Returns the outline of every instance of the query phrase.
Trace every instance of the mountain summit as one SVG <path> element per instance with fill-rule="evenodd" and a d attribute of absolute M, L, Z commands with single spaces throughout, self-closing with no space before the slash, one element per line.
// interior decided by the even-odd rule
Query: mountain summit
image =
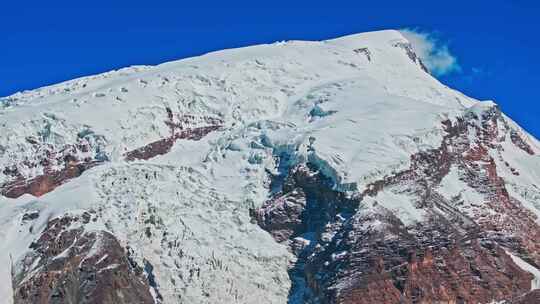
<path fill-rule="evenodd" d="M 0 303 L 384 303 L 538 303 L 540 299 L 540 143 L 501 112 L 493 101 L 480 102 L 449 88 L 431 76 L 412 46 L 397 30 L 353 35 L 326 41 L 291 41 L 221 51 L 156 66 L 136 66 L 0 98 L 0 283 Z"/>

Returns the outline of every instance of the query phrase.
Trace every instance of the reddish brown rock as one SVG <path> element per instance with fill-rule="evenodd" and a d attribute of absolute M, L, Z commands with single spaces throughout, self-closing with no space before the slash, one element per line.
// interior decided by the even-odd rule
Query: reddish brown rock
<path fill-rule="evenodd" d="M 18 163 L 7 166 L 2 169 L 2 172 L 8 179 L 4 184 L 0 185 L 0 194 L 7 197 L 16 198 L 27 193 L 36 196 L 40 196 L 53 190 L 59 186 L 73 178 L 79 177 L 83 172 L 104 162 L 107 161 L 107 157 L 102 151 L 103 146 L 107 143 L 104 137 L 93 134 L 90 130 L 79 134 L 73 144 L 53 145 L 45 141 L 34 138 L 27 138 L 26 140 L 30 145 L 26 158 Z M 40 174 L 21 172 L 33 172 L 31 171 L 40 172 Z"/>
<path fill-rule="evenodd" d="M 262 228 L 270 232 L 276 241 L 281 242 L 288 240 L 294 235 L 298 235 L 303 228 L 304 225 L 301 218 L 306 206 L 306 199 L 305 194 L 302 189 L 296 189 L 291 192 L 283 196 L 279 196 L 271 200 L 266 203 L 267 208 L 260 208 L 251 214 Z"/>
<path fill-rule="evenodd" d="M 309 285 L 313 290 L 322 290 L 322 303 L 487 303 L 497 300 L 509 300 L 520 296 L 530 290 L 532 275 L 519 268 L 501 246 L 484 238 L 480 234 L 476 240 L 460 241 L 461 237 L 448 222 L 441 224 L 439 219 L 420 224 L 415 228 L 392 227 L 393 219 L 377 218 L 387 222 L 387 228 L 380 230 L 363 230 L 358 228 L 375 219 L 366 217 L 345 229 L 344 238 L 334 240 L 326 246 L 325 250 L 308 259 L 306 269 Z M 341 257 L 336 259 L 336 252 L 347 252 Z"/>
<path fill-rule="evenodd" d="M 522 303 L 536 299 L 536 292 L 530 292 L 532 275 L 518 267 L 505 251 L 511 251 L 534 266 L 540 265 L 540 228 L 535 215 L 509 194 L 504 181 L 498 174 L 496 160 L 492 157 L 500 153 L 505 138 L 509 137 L 514 145 L 530 154 L 530 147 L 507 124 L 498 109 L 494 107 L 479 115 L 470 113 L 454 122 L 444 120 L 443 125 L 446 132 L 440 147 L 412 155 L 410 168 L 373 182 L 356 197 L 348 198 L 337 192 L 316 167 L 300 166 L 291 170 L 282 191 L 265 203 L 261 209 L 251 212 L 259 225 L 270 232 L 277 241 L 289 243 L 298 260 L 290 271 L 292 281 L 305 287 L 294 286 L 290 293 L 304 292 L 302 297 L 308 303 L 447 303 L 489 303 L 495 301 Z M 367 196 L 376 196 L 380 190 L 399 187 L 400 191 L 410 194 L 417 208 L 423 208 L 427 215 L 423 221 L 414 225 L 405 226 L 391 211 L 379 208 L 377 212 L 364 212 L 363 200 Z M 483 197 L 485 201 L 471 202 L 466 210 L 437 193 L 437 188 L 452 167 L 457 169 L 463 182 Z M 309 239 L 308 245 L 298 246 L 297 237 Z"/>
<path fill-rule="evenodd" d="M 517 131 L 513 131 L 510 133 L 510 137 L 513 143 L 518 147 L 527 153 L 531 155 L 535 155 L 535 154 L 532 148 L 522 137 Z"/>
<path fill-rule="evenodd" d="M 200 127 L 182 130 L 176 133 L 172 137 L 164 138 L 149 144 L 126 153 L 125 157 L 127 161 L 140 160 L 147 160 L 159 155 L 163 155 L 169 152 L 172 147 L 177 140 L 182 139 L 188 140 L 192 140 L 196 141 L 201 139 L 209 133 L 220 129 L 222 125 L 212 126 Z"/>
<path fill-rule="evenodd" d="M 16 198 L 27 193 L 36 196 L 40 196 L 49 192 L 71 179 L 78 177 L 85 171 L 102 163 L 99 161 L 92 161 L 88 162 L 72 162 L 66 163 L 65 168 L 55 171 L 47 170 L 46 174 L 40 175 L 30 179 L 27 179 L 20 177 L 1 186 L 1 195 L 11 198 Z"/>
<path fill-rule="evenodd" d="M 16 266 L 13 277 L 14 297 L 14 303 L 18 304 L 75 303 L 115 304 L 130 303 L 154 303 L 154 299 L 150 293 L 150 287 L 143 273 L 142 269 L 130 261 L 128 254 L 120 245 L 113 235 L 105 231 L 96 231 L 86 232 L 83 227 L 73 228 L 77 222 L 88 222 L 91 218 L 87 213 L 80 217 L 68 216 L 54 219 L 50 221 L 38 240 L 31 245 L 31 250 Z"/>
<path fill-rule="evenodd" d="M 509 304 L 536 304 L 540 303 L 540 290 L 538 289 L 530 292 L 510 302 Z"/>
<path fill-rule="evenodd" d="M 140 160 L 147 160 L 156 156 L 168 153 L 176 141 L 181 139 L 198 141 L 208 134 L 221 128 L 223 124 L 223 121 L 217 118 L 204 116 L 200 117 L 187 114 L 175 116 L 170 108 L 166 108 L 167 114 L 167 119 L 164 123 L 170 128 L 170 136 L 161 139 L 126 153 L 125 157 L 127 161 Z"/>

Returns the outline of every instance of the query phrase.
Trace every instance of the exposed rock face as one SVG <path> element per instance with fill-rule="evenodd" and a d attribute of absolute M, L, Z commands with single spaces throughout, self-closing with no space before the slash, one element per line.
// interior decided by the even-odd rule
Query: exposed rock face
<path fill-rule="evenodd" d="M 530 290 L 532 276 L 515 265 L 500 246 L 481 240 L 476 240 L 460 243 L 453 239 L 452 231 L 444 230 L 448 223 L 440 225 L 438 219 L 432 228 L 426 227 L 419 228 L 415 234 L 403 230 L 401 235 L 393 234 L 386 229 L 382 232 L 369 230 L 359 235 L 362 241 L 351 236 L 343 240 L 347 244 L 339 246 L 332 243 L 330 248 L 344 253 L 336 260 L 330 253 L 324 254 L 310 262 L 307 271 L 316 273 L 308 279 L 317 288 L 325 291 L 321 297 L 323 303 L 488 303 L 495 299 L 511 299 L 525 293 Z M 397 227 L 387 227 L 391 230 Z M 328 271 L 332 275 L 325 275 Z M 318 276 L 324 279 L 317 280 Z"/>
<path fill-rule="evenodd" d="M 260 226 L 270 232 L 278 242 L 286 242 L 298 258 L 290 276 L 303 276 L 292 280 L 306 286 L 296 288 L 295 299 L 315 303 L 485 303 L 504 300 L 527 301 L 535 297 L 534 293 L 528 294 L 533 276 L 516 265 L 505 250 L 510 250 L 534 265 L 538 265 L 538 246 L 540 228 L 536 222 L 536 216 L 523 207 L 519 201 L 509 195 L 503 179 L 497 175 L 496 162 L 491 155 L 502 150 L 501 143 L 507 135 L 512 137 L 511 142 L 527 153 L 534 153 L 520 136 L 506 124 L 498 109 L 493 108 L 479 115 L 470 113 L 454 122 L 444 121 L 446 133 L 439 148 L 412 155 L 410 168 L 370 184 L 363 192 L 346 195 L 333 189 L 331 182 L 312 164 L 297 166 L 291 170 L 281 191 L 252 214 Z M 416 198 L 415 208 L 425 211 L 427 216 L 420 222 L 404 224 L 394 212 L 377 203 L 378 192 L 396 190 Z M 456 167 L 464 183 L 479 193 L 485 199 L 467 207 L 458 195 L 452 201 L 437 192 L 444 178 Z M 469 138 L 478 138 L 474 143 Z"/>
<path fill-rule="evenodd" d="M 66 216 L 50 220 L 40 237 L 31 246 L 31 250 L 15 269 L 13 278 L 14 294 L 14 302 L 19 304 L 28 303 L 96 303 L 154 303 L 149 284 L 140 267 L 130 262 L 128 252 L 121 246 L 113 235 L 105 231 L 85 231 L 83 225 L 91 221 L 92 215 L 85 212 L 82 216 Z"/>
<path fill-rule="evenodd" d="M 98 165 L 102 162 L 98 161 L 89 161 L 87 162 L 72 162 L 66 163 L 64 168 L 56 171 L 49 171 L 42 175 L 40 175 L 30 179 L 26 179 L 23 177 L 19 177 L 15 180 L 7 183 L 1 186 L 2 191 L 2 195 L 12 198 L 16 198 L 26 193 L 36 196 L 40 196 L 53 190 L 67 181 L 73 178 L 79 177 L 82 173 L 88 169 Z"/>
<path fill-rule="evenodd" d="M 126 160 L 131 161 L 138 159 L 141 160 L 146 160 L 154 157 L 158 155 L 163 155 L 169 152 L 174 144 L 178 139 L 195 140 L 199 140 L 205 136 L 209 133 L 217 130 L 222 127 L 218 125 L 214 125 L 216 126 L 211 126 L 195 128 L 183 130 L 177 133 L 170 137 L 159 140 L 151 143 L 145 146 L 126 153 Z"/>
<path fill-rule="evenodd" d="M 302 165 L 293 169 L 284 184 L 282 192 L 277 194 L 274 198 L 266 202 L 262 208 L 253 213 L 257 221 L 262 228 L 271 232 L 275 239 L 280 242 L 307 234 L 321 235 L 327 229 L 326 225 L 351 215 L 358 204 L 357 200 L 347 198 L 343 193 L 332 191 L 328 188 L 330 182 L 321 173 L 315 173 L 306 166 Z"/>
<path fill-rule="evenodd" d="M 12 198 L 16 198 L 26 193 L 36 196 L 40 196 L 53 190 L 60 185 L 71 179 L 79 176 L 88 169 L 107 161 L 107 156 L 101 151 L 106 142 L 103 137 L 95 135 L 90 131 L 86 131 L 78 134 L 75 144 L 70 144 L 62 145 L 60 148 L 52 144 L 48 143 L 46 139 L 30 138 L 26 138 L 27 144 L 31 145 L 31 150 L 26 159 L 15 165 L 1 168 L 3 173 L 11 179 L 0 186 L 0 194 Z M 37 170 L 38 174 L 23 174 L 23 171 L 31 171 Z"/>
<path fill-rule="evenodd" d="M 412 45 L 413 44 L 400 42 L 393 45 L 396 47 L 398 47 L 404 50 L 409 58 L 416 64 L 418 64 L 424 72 L 429 73 L 429 71 L 420 58 L 415 52 Z"/>
<path fill-rule="evenodd" d="M 220 129 L 223 125 L 223 121 L 217 118 L 211 117 L 197 117 L 193 115 L 177 115 L 175 116 L 170 108 L 166 108 L 167 114 L 167 120 L 165 120 L 166 125 L 170 128 L 170 136 L 151 143 L 142 147 L 126 153 L 125 156 L 126 160 L 131 161 L 139 159 L 140 160 L 147 160 L 156 156 L 168 153 L 176 141 L 181 139 L 190 140 L 200 140 L 209 133 Z"/>
<path fill-rule="evenodd" d="M 514 304 L 531 304 L 540 303 L 540 290 L 534 290 L 518 298 L 511 302 L 509 303 Z"/>

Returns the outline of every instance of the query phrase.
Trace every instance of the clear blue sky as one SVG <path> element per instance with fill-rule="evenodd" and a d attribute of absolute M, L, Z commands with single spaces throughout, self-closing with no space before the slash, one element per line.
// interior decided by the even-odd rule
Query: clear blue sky
<path fill-rule="evenodd" d="M 346 2 L 334 1 L 288 1 L 267 1 L 267 5 L 252 1 L 191 2 L 181 1 L 96 0 L 78 1 L 28 1 L 4 1 L 0 7 L 0 97 L 22 90 L 30 89 L 85 75 L 93 74 L 135 64 L 155 64 L 220 49 L 292 39 L 317 40 L 353 33 L 383 29 L 415 28 L 435 34 L 458 60 L 462 70 L 439 77 L 443 82 L 479 99 L 495 99 L 504 111 L 530 132 L 540 137 L 540 105 L 538 101 L 540 57 L 540 5 L 538 1 L 502 0 L 480 1 L 389 1 L 379 0 Z"/>

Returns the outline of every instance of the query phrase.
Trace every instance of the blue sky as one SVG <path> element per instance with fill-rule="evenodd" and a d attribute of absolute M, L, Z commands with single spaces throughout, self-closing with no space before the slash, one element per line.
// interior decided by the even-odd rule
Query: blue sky
<path fill-rule="evenodd" d="M 495 100 L 505 112 L 530 132 L 540 138 L 540 103 L 537 96 L 540 82 L 539 63 L 540 39 L 538 33 L 540 26 L 540 5 L 536 1 L 512 0 L 472 1 L 398 1 L 288 1 L 268 1 L 267 5 L 251 1 L 192 2 L 178 1 L 99 0 L 87 1 L 18 1 L 3 2 L 0 9 L 0 97 L 22 90 L 30 89 L 78 77 L 136 64 L 154 64 L 204 53 L 215 50 L 292 39 L 319 40 L 353 33 L 392 28 L 397 29 L 409 28 L 421 33 L 419 37 L 428 42 L 426 52 L 431 54 L 435 64 L 440 63 L 438 77 L 445 83 L 476 98 Z"/>

